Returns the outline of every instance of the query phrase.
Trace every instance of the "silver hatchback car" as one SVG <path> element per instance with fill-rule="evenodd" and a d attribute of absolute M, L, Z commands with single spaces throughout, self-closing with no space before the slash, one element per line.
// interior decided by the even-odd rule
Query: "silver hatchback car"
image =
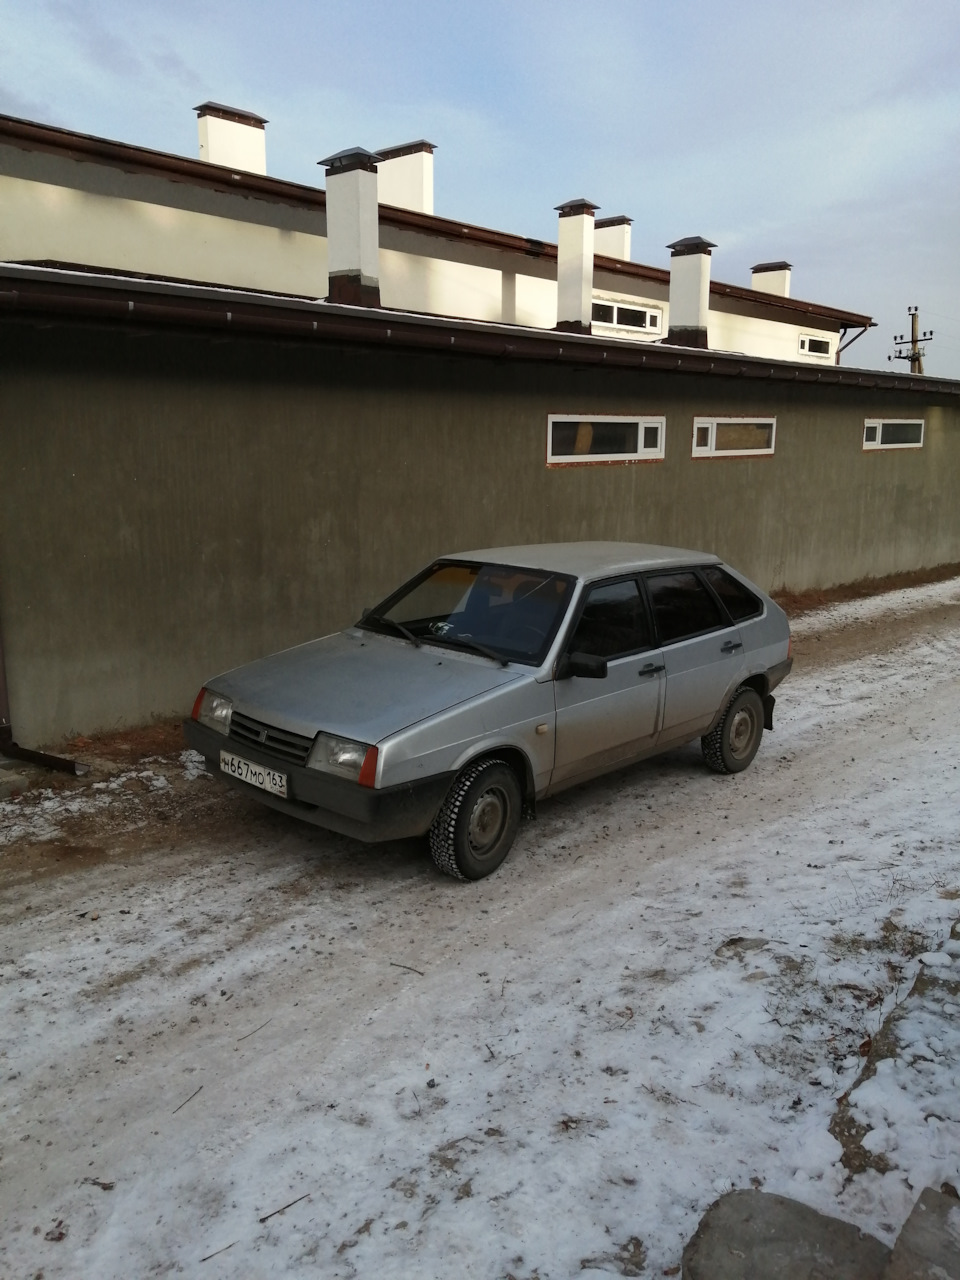
<path fill-rule="evenodd" d="M 707 765 L 720 772 L 738 772 L 750 765 L 773 716 L 773 690 L 791 669 L 789 624 L 783 611 L 759 589 L 711 554 L 644 544 L 585 542 L 511 547 L 442 556 L 345 630 L 245 665 L 211 680 L 200 691 L 184 733 L 214 774 L 270 805 L 317 825 L 370 842 L 428 834 L 432 857 L 442 870 L 461 879 L 480 879 L 503 863 L 523 815 L 542 797 L 699 737 Z"/>

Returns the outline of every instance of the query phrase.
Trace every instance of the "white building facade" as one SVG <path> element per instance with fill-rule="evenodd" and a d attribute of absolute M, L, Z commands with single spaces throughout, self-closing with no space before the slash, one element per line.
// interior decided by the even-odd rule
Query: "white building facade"
<path fill-rule="evenodd" d="M 629 217 L 595 218 L 596 206 L 582 199 L 560 206 L 557 244 L 438 217 L 433 210 L 434 145 L 424 140 L 371 152 L 342 152 L 327 161 L 327 190 L 271 178 L 266 171 L 265 119 L 215 102 L 198 106 L 198 159 L 181 157 L 0 115 L 0 259 L 207 283 L 300 297 L 328 298 L 355 276 L 365 284 L 355 302 L 398 310 L 543 329 L 563 328 L 639 342 L 665 342 L 808 364 L 837 364 L 840 350 L 873 323 L 869 316 L 791 299 L 789 263 L 758 263 L 750 287 L 711 280 L 713 244 L 696 236 L 673 242 L 669 270 L 631 261 Z M 351 255 L 362 247 L 363 261 L 351 268 Z M 344 188 L 334 201 L 331 182 Z"/>

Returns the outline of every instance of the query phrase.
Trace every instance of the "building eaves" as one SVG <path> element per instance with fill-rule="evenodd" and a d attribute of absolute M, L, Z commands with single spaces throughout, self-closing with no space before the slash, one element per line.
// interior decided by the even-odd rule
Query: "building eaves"
<path fill-rule="evenodd" d="M 508 360 L 528 360 L 572 366 L 633 369 L 767 380 L 779 383 L 806 383 L 912 392 L 929 397 L 960 397 L 960 381 L 881 371 L 792 363 L 730 353 L 631 341 L 388 310 L 329 304 L 323 301 L 226 288 L 81 273 L 0 263 L 0 316 L 31 322 L 58 320 L 142 329 L 176 329 L 307 342 L 336 342 L 382 349 L 429 351 Z"/>
<path fill-rule="evenodd" d="M 271 201 L 320 210 L 327 208 L 325 192 L 318 188 L 183 157 L 0 114 L 0 143 L 57 154 L 75 160 L 101 163 L 134 172 Z M 386 225 L 451 241 L 475 244 L 524 256 L 556 261 L 557 244 L 437 216 L 380 204 L 380 222 Z M 813 321 L 820 319 L 842 328 L 869 328 L 875 324 L 870 316 L 711 280 L 710 294 L 762 306 L 771 316 L 797 324 L 801 317 Z M 665 269 L 598 254 L 594 260 L 595 270 L 667 286 L 671 274 Z"/>

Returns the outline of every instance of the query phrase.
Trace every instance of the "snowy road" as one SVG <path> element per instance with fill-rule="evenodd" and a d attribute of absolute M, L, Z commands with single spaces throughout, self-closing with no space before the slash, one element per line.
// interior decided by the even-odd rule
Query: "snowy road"
<path fill-rule="evenodd" d="M 415 842 L 370 849 L 287 821 L 163 758 L 101 783 L 0 805 L 0 1277 L 275 1276 L 555 1279 L 583 1275 L 672 1275 L 706 1205 L 733 1184 L 786 1193 L 892 1241 L 922 1186 L 960 1178 L 960 1088 L 912 1135 L 880 1083 L 871 1087 L 872 1140 L 892 1169 L 848 1177 L 828 1128 L 837 1097 L 856 1083 L 862 1045 L 909 987 L 924 952 L 960 969 L 945 941 L 959 912 L 960 579 L 808 615 L 795 626 L 796 670 L 779 692 L 776 728 L 745 775 L 717 778 L 690 747 L 545 803 L 498 875 L 468 886 L 440 878 Z M 960 1083 L 960 1038 L 928 1047 L 941 1082 Z"/>

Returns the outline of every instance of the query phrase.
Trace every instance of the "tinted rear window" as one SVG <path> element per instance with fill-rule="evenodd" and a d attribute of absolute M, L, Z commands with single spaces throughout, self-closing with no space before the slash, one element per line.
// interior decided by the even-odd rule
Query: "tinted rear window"
<path fill-rule="evenodd" d="M 682 571 L 673 573 L 652 575 L 647 578 L 647 584 L 661 642 L 665 644 L 721 627 L 725 624 L 717 603 L 693 571 Z"/>
<path fill-rule="evenodd" d="M 742 584 L 719 566 L 710 566 L 700 570 L 721 600 L 731 617 L 736 622 L 759 615 L 763 608 L 762 602 Z"/>

